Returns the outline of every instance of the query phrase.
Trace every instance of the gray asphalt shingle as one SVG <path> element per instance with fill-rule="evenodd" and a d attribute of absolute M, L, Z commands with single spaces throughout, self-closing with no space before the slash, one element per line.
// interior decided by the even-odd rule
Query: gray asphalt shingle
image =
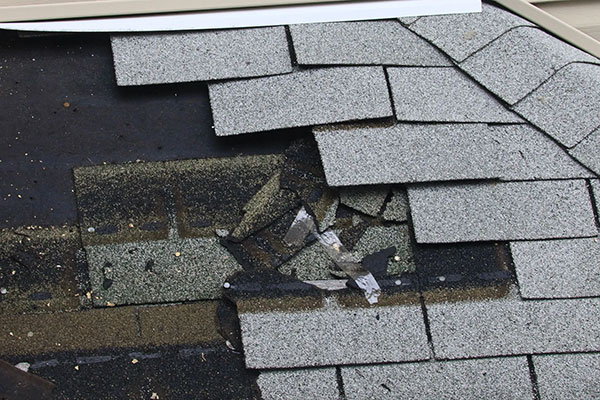
<path fill-rule="evenodd" d="M 291 25 L 290 30 L 298 65 L 341 65 L 345 64 L 360 65 L 389 65 L 434 66 L 451 65 L 451 61 L 436 48 L 403 26 L 397 21 L 369 21 L 311 24 Z"/>
<path fill-rule="evenodd" d="M 520 27 L 508 32 L 489 45 L 469 58 L 459 65 L 467 73 L 489 90 L 510 104 L 514 104 L 535 89 L 554 74 L 557 70 L 571 62 L 578 61 L 596 62 L 596 58 L 536 28 L 526 27 Z"/>
<path fill-rule="evenodd" d="M 594 296 L 600 296 L 600 245 L 597 238 L 523 242 L 511 242 L 511 250 L 521 293 L 524 298 L 560 298 Z"/>
<path fill-rule="evenodd" d="M 466 76 L 460 70 L 453 68 L 416 68 L 402 67 L 400 68 L 387 68 L 396 116 L 399 121 L 465 122 L 522 122 L 521 118 L 507 109 L 488 92 Z"/>
<path fill-rule="evenodd" d="M 284 26 L 254 29 L 146 34 L 115 34 L 111 38 L 117 84 L 121 86 L 197 81 L 260 76 L 287 73 L 292 70 L 287 40 Z"/>
<path fill-rule="evenodd" d="M 392 196 L 390 200 L 387 204 L 383 213 L 384 220 L 390 221 L 403 222 L 407 221 L 409 211 L 407 194 L 405 189 L 393 189 Z"/>
<path fill-rule="evenodd" d="M 475 13 L 422 17 L 417 21 L 410 25 L 410 29 L 431 42 L 454 59 L 460 62 L 498 37 L 505 32 L 517 26 L 531 25 L 531 23 L 511 13 L 490 5 L 482 3 L 482 13 Z"/>
<path fill-rule="evenodd" d="M 302 126 L 362 119 L 372 119 L 392 116 L 392 112 L 385 75 L 381 67 L 343 67 L 300 71 L 291 74 L 238 81 L 219 83 L 209 85 L 210 98 L 216 134 L 222 136 Z"/>
<path fill-rule="evenodd" d="M 600 398 L 600 387 L 597 382 L 600 382 L 600 354 L 597 353 L 593 354 L 572 354 L 533 356 L 533 362 L 537 377 L 538 386 L 541 400 L 547 400 L 551 399 L 562 400 L 596 399 Z"/>
<path fill-rule="evenodd" d="M 426 362 L 364 366 L 342 367 L 342 377 L 347 400 L 378 399 L 522 399 L 532 398 L 532 389 L 526 357 L 506 357 L 504 358 L 479 359 L 438 362 Z"/>
<path fill-rule="evenodd" d="M 256 310 L 248 310 L 238 302 L 238 310 L 247 368 L 286 368 L 363 363 L 395 362 L 413 360 L 421 360 L 429 358 L 429 352 L 425 327 L 416 292 L 403 304 L 365 308 L 356 308 L 337 305 L 333 298 L 326 299 L 326 305 L 320 308 L 306 309 L 298 308 L 283 310 L 260 308 Z"/>
<path fill-rule="evenodd" d="M 542 353 L 589 351 L 600 351 L 600 336 L 597 331 L 600 324 L 600 299 L 582 299 L 523 301 L 517 298 L 510 297 L 502 299 L 434 303 L 426 300 L 426 305 L 435 354 L 437 358 L 447 359 Z"/>
<path fill-rule="evenodd" d="M 329 399 L 333 400 L 338 399 L 339 395 L 337 384 L 336 368 L 315 368 L 313 369 L 277 370 L 261 372 L 257 380 L 258 386 L 261 392 L 261 399 L 266 400 L 301 400 L 309 398 L 326 400 Z"/>
<path fill-rule="evenodd" d="M 600 126 L 600 84 L 600 65 L 578 63 L 574 63 L 555 73 L 551 78 L 513 108 L 522 116 L 567 147 L 573 147 L 593 131 Z"/>
<path fill-rule="evenodd" d="M 412 185 L 408 187 L 409 201 L 416 239 L 419 243 L 441 243 L 498 240 L 543 239 L 596 236 L 597 232 L 589 194 L 584 180 L 482 183 Z"/>
<path fill-rule="evenodd" d="M 340 203 L 345 205 L 370 216 L 377 216 L 385 201 L 389 191 L 389 186 L 383 186 L 381 187 L 357 187 L 347 188 L 340 190 Z"/>
<path fill-rule="evenodd" d="M 600 157 L 597 156 L 600 154 L 600 129 L 598 129 L 584 139 L 576 146 L 569 151 L 572 156 L 596 173 L 600 175 Z"/>

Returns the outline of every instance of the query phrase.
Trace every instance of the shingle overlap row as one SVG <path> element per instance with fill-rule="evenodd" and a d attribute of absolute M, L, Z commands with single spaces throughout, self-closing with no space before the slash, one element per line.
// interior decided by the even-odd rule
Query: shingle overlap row
<path fill-rule="evenodd" d="M 315 368 L 311 369 L 277 370 L 260 372 L 257 382 L 263 400 L 300 400 L 309 398 L 318 399 L 336 399 L 339 395 L 335 368 Z"/>
<path fill-rule="evenodd" d="M 582 140 L 579 144 L 569 151 L 571 155 L 597 174 L 600 175 L 600 157 L 597 156 L 600 154 L 600 129 L 597 130 Z"/>

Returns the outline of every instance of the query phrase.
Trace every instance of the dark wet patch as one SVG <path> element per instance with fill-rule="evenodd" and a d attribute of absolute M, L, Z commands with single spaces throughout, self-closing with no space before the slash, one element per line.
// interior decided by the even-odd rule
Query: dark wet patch
<path fill-rule="evenodd" d="M 33 374 L 21 370 L 4 361 L 0 360 L 0 399 L 5 400 L 44 400 L 52 398 L 52 392 L 54 388 L 54 384 Z"/>

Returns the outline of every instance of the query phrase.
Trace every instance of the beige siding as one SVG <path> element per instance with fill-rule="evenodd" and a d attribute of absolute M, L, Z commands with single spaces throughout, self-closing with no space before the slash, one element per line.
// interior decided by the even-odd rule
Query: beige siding
<path fill-rule="evenodd" d="M 593 37 L 597 40 L 600 40 L 600 1 L 596 0 L 530 0 L 530 2 L 543 10 L 574 27 Z"/>

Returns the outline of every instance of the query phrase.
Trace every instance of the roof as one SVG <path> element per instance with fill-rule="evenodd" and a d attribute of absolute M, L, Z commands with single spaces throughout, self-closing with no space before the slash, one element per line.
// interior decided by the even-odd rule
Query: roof
<path fill-rule="evenodd" d="M 228 147 L 233 143 L 266 146 L 284 139 L 283 152 L 214 158 L 177 156 L 153 161 L 86 166 L 81 161 L 73 171 L 83 263 L 91 290 L 87 312 L 118 311 L 128 320 L 130 307 L 163 302 L 197 302 L 203 313 L 214 313 L 222 340 L 234 351 L 243 351 L 244 365 L 264 399 L 315 398 L 559 398 L 597 397 L 600 366 L 600 269 L 598 235 L 599 166 L 595 150 L 600 148 L 600 60 L 568 45 L 529 22 L 498 7 L 484 3 L 483 13 L 223 31 L 111 36 L 117 86 L 152 85 L 148 88 L 120 88 L 130 102 L 145 91 L 196 88 L 194 81 L 206 82 L 212 117 L 211 138 Z M 361 276 L 373 276 L 382 292 L 377 304 L 370 305 L 361 291 L 361 279 L 345 282 L 359 264 Z M 301 206 L 315 222 L 298 242 L 285 240 L 290 227 L 297 223 Z M 127 331 L 127 346 L 152 343 L 145 324 L 138 335 Z M 323 233 L 335 234 L 339 242 L 327 243 Z M 219 310 L 205 311 L 203 305 L 218 302 Z"/>

